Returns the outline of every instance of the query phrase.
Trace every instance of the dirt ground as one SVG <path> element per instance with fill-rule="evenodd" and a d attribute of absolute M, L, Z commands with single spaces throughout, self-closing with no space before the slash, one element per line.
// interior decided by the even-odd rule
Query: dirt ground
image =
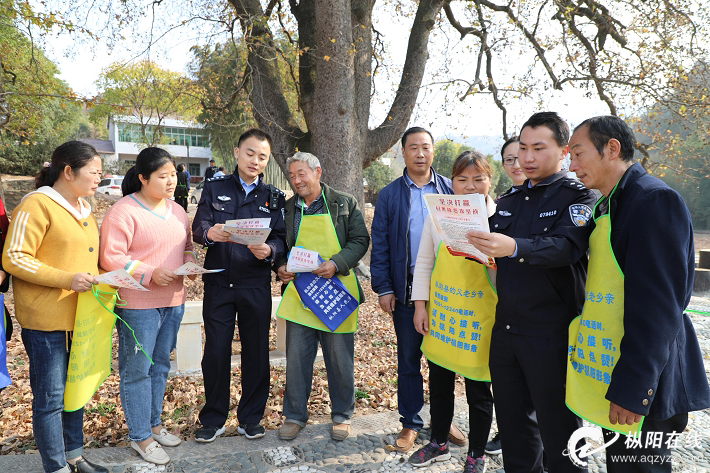
<path fill-rule="evenodd" d="M 376 294 L 372 292 L 369 281 L 361 280 L 367 301 L 360 307 L 359 328 L 355 338 L 356 344 L 355 382 L 357 403 L 355 417 L 397 408 L 396 339 L 390 317 L 379 309 Z M 29 383 L 27 356 L 19 336 L 20 328 L 14 321 L 15 332 L 7 347 L 7 366 L 14 383 L 4 390 L 0 399 L 0 454 L 19 454 L 35 450 L 31 421 L 31 393 Z M 127 430 L 119 398 L 119 374 L 113 372 L 85 408 L 85 445 L 89 447 L 127 445 Z M 204 391 L 201 377 L 186 378 L 176 377 L 169 379 L 165 397 L 163 422 L 167 429 L 188 439 L 198 427 L 197 415 L 204 400 Z M 322 363 L 315 366 L 313 388 L 309 404 L 312 423 L 330 423 L 330 407 L 326 374 Z M 263 424 L 268 429 L 280 428 L 283 395 L 285 382 L 285 370 L 281 367 L 273 367 L 271 371 L 271 387 Z M 2 175 L 6 208 L 9 215 L 25 194 L 33 189 L 32 178 Z M 241 393 L 239 367 L 232 370 L 230 415 L 227 424 L 227 435 L 236 435 L 236 410 Z M 186 280 L 188 300 L 201 300 L 203 295 L 203 285 L 199 278 L 194 281 Z M 710 249 L 710 230 L 695 233 L 695 249 Z M 96 215 L 100 220 L 114 200 L 98 197 Z M 369 228 L 375 210 L 366 207 L 364 214 Z M 11 289 L 6 295 L 6 304 L 13 313 L 13 297 Z M 233 354 L 240 353 L 241 349 L 237 332 L 233 346 Z M 271 327 L 270 348 L 275 350 L 275 327 Z M 459 379 L 456 386 L 457 396 L 464 393 L 463 382 Z M 273 282 L 272 295 L 280 294 L 279 284 Z M 200 262 L 204 261 L 204 250 L 196 248 Z M 117 366 L 116 355 L 117 340 L 114 334 L 114 366 Z M 428 370 L 423 359 L 422 370 L 426 381 Z M 428 401 L 428 385 L 425 380 L 425 397 Z"/>

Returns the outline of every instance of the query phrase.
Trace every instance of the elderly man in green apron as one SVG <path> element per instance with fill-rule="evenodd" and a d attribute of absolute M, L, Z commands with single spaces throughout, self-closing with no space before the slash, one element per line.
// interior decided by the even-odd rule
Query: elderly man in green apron
<path fill-rule="evenodd" d="M 604 428 L 607 473 L 644 472 L 672 472 L 671 447 L 690 444 L 681 437 L 688 422 L 688 412 L 710 407 L 710 393 L 701 351 L 691 320 L 684 312 L 691 298 L 695 260 L 692 225 L 689 212 L 681 196 L 660 180 L 649 175 L 639 162 L 634 162 L 635 136 L 631 128 L 617 116 L 601 116 L 588 119 L 578 126 L 570 141 L 571 168 L 586 187 L 600 190 L 603 196 L 594 208 L 585 302 L 582 314 L 571 322 L 569 333 L 569 359 L 567 373 L 567 406 L 581 417 Z M 586 461 L 572 449 L 567 453 L 573 461 L 586 467 Z"/>
<path fill-rule="evenodd" d="M 326 367 L 331 401 L 332 439 L 343 440 L 350 434 L 350 421 L 355 407 L 354 374 L 354 333 L 357 328 L 358 309 L 353 310 L 333 332 L 304 305 L 293 281 L 298 275 L 287 271 L 287 258 L 277 262 L 278 276 L 286 285 L 277 315 L 287 321 L 286 351 L 287 363 L 283 414 L 285 418 L 284 426 L 280 430 L 280 439 L 293 440 L 309 418 L 307 406 L 312 384 L 313 365 L 320 342 Z M 298 152 L 286 161 L 291 182 L 297 194 L 285 202 L 285 220 L 287 232 L 287 252 L 295 246 L 318 252 L 323 261 L 312 273 L 323 278 L 337 278 L 351 296 L 361 303 L 365 299 L 352 269 L 367 251 L 370 239 L 364 219 L 355 197 L 335 190 L 320 182 L 322 170 L 318 159 L 313 154 Z"/>

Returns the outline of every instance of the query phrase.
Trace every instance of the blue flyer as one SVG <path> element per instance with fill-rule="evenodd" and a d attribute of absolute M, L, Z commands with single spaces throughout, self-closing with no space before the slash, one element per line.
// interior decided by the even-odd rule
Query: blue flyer
<path fill-rule="evenodd" d="M 324 278 L 311 273 L 300 273 L 293 281 L 303 304 L 310 310 L 333 332 L 357 309 L 359 303 L 348 291 L 343 284 L 337 277 L 329 278 Z"/>

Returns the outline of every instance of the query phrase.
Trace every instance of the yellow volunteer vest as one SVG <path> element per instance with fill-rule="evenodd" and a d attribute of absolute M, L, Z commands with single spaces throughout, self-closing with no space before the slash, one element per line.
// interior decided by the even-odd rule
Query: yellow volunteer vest
<path fill-rule="evenodd" d="M 611 424 L 609 420 L 610 403 L 605 397 L 611 380 L 612 372 L 621 355 L 620 344 L 624 334 L 623 318 L 624 314 L 624 276 L 614 256 L 610 241 L 611 229 L 610 215 L 606 214 L 595 219 L 596 227 L 590 236 L 589 245 L 590 250 L 585 300 L 582 314 L 572 321 L 569 328 L 569 352 L 566 382 L 566 404 L 575 414 L 588 421 L 609 430 L 624 434 L 640 432 L 643 421 L 632 425 Z"/>
<path fill-rule="evenodd" d="M 88 402 L 99 387 L 111 372 L 112 350 L 112 334 L 116 318 L 113 311 L 117 298 L 117 290 L 105 284 L 96 285 L 91 291 L 79 293 L 64 395 L 64 411 L 71 412 L 80 409 Z"/>
<path fill-rule="evenodd" d="M 429 301 L 427 307 L 429 318 L 429 331 L 423 338 L 421 349 L 428 360 L 467 378 L 480 381 L 490 381 L 489 358 L 491 331 L 495 321 L 495 310 L 498 298 L 496 291 L 489 280 L 486 266 L 463 257 L 451 255 L 442 241 L 437 250 L 435 265 L 431 277 Z"/>
<path fill-rule="evenodd" d="M 301 206 L 301 219 L 297 236 L 294 246 L 299 246 L 312 251 L 317 251 L 324 260 L 328 260 L 342 249 L 339 243 L 331 218 L 327 200 L 322 193 L 325 207 L 328 213 L 313 215 L 304 215 Z M 293 284 L 289 283 L 284 293 L 280 304 L 277 310 L 278 317 L 319 330 L 330 332 L 327 326 L 302 304 L 298 292 Z M 333 333 L 351 333 L 357 331 L 358 307 Z M 337 275 L 351 295 L 359 300 L 359 293 L 357 279 L 352 270 L 348 276 Z"/>

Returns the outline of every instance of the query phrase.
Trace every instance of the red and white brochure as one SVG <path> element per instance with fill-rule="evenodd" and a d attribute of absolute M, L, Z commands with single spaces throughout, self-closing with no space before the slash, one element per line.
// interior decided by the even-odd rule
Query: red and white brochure
<path fill-rule="evenodd" d="M 469 243 L 466 237 L 466 233 L 471 230 L 490 232 L 488 221 L 488 212 L 484 194 L 455 195 L 427 194 L 425 200 L 430 215 L 433 220 L 439 234 L 452 255 L 461 256 L 471 258 L 491 268 L 496 269 L 495 259 L 485 254 Z"/>

